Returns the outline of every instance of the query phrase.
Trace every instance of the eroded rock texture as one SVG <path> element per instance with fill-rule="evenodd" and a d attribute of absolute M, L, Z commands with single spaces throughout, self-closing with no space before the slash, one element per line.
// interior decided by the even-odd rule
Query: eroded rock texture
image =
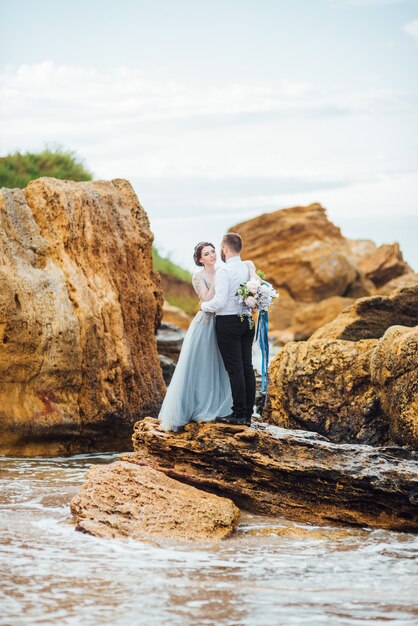
<path fill-rule="evenodd" d="M 159 429 L 157 419 L 147 418 L 135 425 L 133 440 L 135 452 L 122 458 L 131 463 L 146 464 L 180 481 L 229 497 L 240 507 L 255 512 L 282 515 L 291 519 L 321 524 L 344 523 L 418 532 L 418 460 L 416 454 L 400 448 L 377 448 L 361 445 L 340 445 L 332 443 L 318 435 L 304 431 L 291 431 L 272 426 L 250 428 L 213 423 L 188 425 L 182 433 L 163 432 Z"/>
<path fill-rule="evenodd" d="M 240 512 L 231 500 L 210 494 L 170 478 L 164 474 L 151 468 L 124 461 L 120 461 L 107 465 L 91 466 L 81 490 L 71 501 L 71 510 L 76 522 L 76 529 L 102 538 L 127 537 L 140 540 L 156 537 L 164 537 L 188 539 L 221 539 L 229 536 L 235 529 L 238 523 Z"/>
<path fill-rule="evenodd" d="M 379 444 L 388 440 L 388 417 L 381 409 L 378 392 L 371 382 L 370 363 L 371 353 L 377 344 L 377 340 L 367 340 L 354 343 L 340 340 L 317 340 L 308 342 L 288 343 L 271 364 L 269 374 L 270 379 L 268 403 L 264 415 L 274 423 L 287 428 L 298 428 L 315 431 L 327 437 L 334 442 Z"/>
<path fill-rule="evenodd" d="M 78 183 L 47 178 L 42 178 L 30 183 L 25 190 L 2 189 L 0 195 L 0 425 L 1 429 L 0 454 L 56 454 L 127 447 L 134 422 L 145 414 L 158 410 L 164 389 L 154 333 L 161 317 L 162 301 L 158 278 L 153 272 L 151 254 L 152 237 L 147 216 L 129 183 L 123 180 Z"/>
<path fill-rule="evenodd" d="M 381 404 L 389 419 L 391 436 L 394 441 L 418 450 L 418 326 L 410 328 L 395 326 L 390 328 L 379 342 L 372 354 L 371 363 L 371 375 L 373 383 L 379 391 Z"/>
<path fill-rule="evenodd" d="M 360 299 L 346 309 L 332 321 L 317 330 L 309 339 L 341 339 L 351 341 L 358 341 L 364 339 L 378 338 L 382 337 L 388 328 L 395 325 L 414 326 L 418 324 L 418 285 L 398 289 L 388 296 L 376 296 Z"/>

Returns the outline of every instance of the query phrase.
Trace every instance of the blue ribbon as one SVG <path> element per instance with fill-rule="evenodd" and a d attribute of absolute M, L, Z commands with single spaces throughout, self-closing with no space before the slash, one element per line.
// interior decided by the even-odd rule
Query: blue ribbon
<path fill-rule="evenodd" d="M 261 392 L 265 394 L 267 387 L 268 374 L 269 354 L 268 329 L 268 312 L 263 310 L 259 312 L 256 333 L 256 338 L 259 342 L 262 357 L 261 370 L 262 381 L 261 388 Z"/>

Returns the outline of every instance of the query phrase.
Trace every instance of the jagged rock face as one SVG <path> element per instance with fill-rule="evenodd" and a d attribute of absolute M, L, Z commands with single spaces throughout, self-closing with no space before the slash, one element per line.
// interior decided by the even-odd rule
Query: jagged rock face
<path fill-rule="evenodd" d="M 235 529 L 239 520 L 240 512 L 231 500 L 207 493 L 188 485 L 183 484 L 151 468 L 124 461 L 119 461 L 111 464 L 92 466 L 87 474 L 87 478 L 80 492 L 71 500 L 71 511 L 76 521 L 76 529 L 102 538 L 127 537 L 138 540 L 150 539 L 156 537 L 165 537 L 185 539 L 221 539 L 229 536 Z"/>
<path fill-rule="evenodd" d="M 282 349 L 271 365 L 269 373 L 270 380 L 268 401 L 264 416 L 275 424 L 287 428 L 299 428 L 314 431 L 324 435 L 334 442 L 379 444 L 388 440 L 389 420 L 380 405 L 378 392 L 371 383 L 370 364 L 371 353 L 377 344 L 376 340 L 361 341 L 356 343 L 338 340 L 317 340 L 307 342 L 289 343 Z"/>
<path fill-rule="evenodd" d="M 164 389 L 154 333 L 161 319 L 162 299 L 158 278 L 153 272 L 151 253 L 152 238 L 147 217 L 129 183 L 122 180 L 75 183 L 48 178 L 42 178 L 30 183 L 25 190 L 1 189 L 0 198 L 0 419 L 2 433 L 0 452 L 7 454 L 57 454 L 127 447 L 134 421 L 145 414 L 159 409 Z"/>
<path fill-rule="evenodd" d="M 361 258 L 359 261 L 359 268 L 364 274 L 368 278 L 378 287 L 379 287 L 398 277 L 412 272 L 410 266 L 403 260 L 403 256 L 398 243 L 392 244 L 385 244 Z"/>
<path fill-rule="evenodd" d="M 325 210 L 319 203 L 307 206 L 298 206 L 262 215 L 231 228 L 244 238 L 243 257 L 252 259 L 279 291 L 281 296 L 272 306 L 270 312 L 271 330 L 279 343 L 293 339 L 302 341 L 324 324 L 340 313 L 341 309 L 336 304 L 336 298 L 356 299 L 375 295 L 377 290 L 381 293 L 386 282 L 408 276 L 413 271 L 403 259 L 398 244 L 386 244 L 378 247 L 370 240 L 351 240 L 344 237 L 336 226 L 327 219 Z M 325 303 L 321 310 L 316 311 L 313 305 Z"/>
<path fill-rule="evenodd" d="M 379 390 L 381 403 L 390 420 L 390 433 L 393 440 L 403 445 L 418 449 L 418 326 L 411 328 L 395 326 L 390 328 L 379 342 L 372 354 L 371 363 L 371 369 L 372 381 Z"/>
<path fill-rule="evenodd" d="M 346 309 L 332 321 L 317 330 L 309 339 L 341 339 L 351 341 L 358 341 L 364 339 L 378 338 L 382 337 L 388 328 L 395 325 L 399 325 L 412 327 L 418 324 L 418 285 L 396 290 L 389 296 L 375 296 L 367 298 L 362 298 Z"/>
<path fill-rule="evenodd" d="M 285 209 L 262 215 L 233 227 L 232 231 L 237 232 L 243 237 L 243 257 L 253 260 L 256 265 L 277 288 L 284 287 L 294 300 L 305 302 L 316 302 L 334 295 L 343 295 L 357 276 L 357 270 L 349 259 L 350 249 L 339 229 L 327 219 L 325 210 L 320 204 L 313 204 L 308 206 Z"/>
<path fill-rule="evenodd" d="M 316 434 L 282 429 L 272 426 L 249 428 L 214 423 L 188 424 L 182 433 L 163 432 L 159 429 L 157 419 L 147 418 L 135 425 L 133 440 L 135 452 L 122 458 L 132 463 L 146 464 L 178 480 L 231 498 L 238 506 L 254 512 L 281 515 L 299 521 L 323 524 L 344 523 L 418 532 L 418 459 L 416 454 L 397 448 L 376 448 L 360 445 L 340 445 L 332 443 Z"/>

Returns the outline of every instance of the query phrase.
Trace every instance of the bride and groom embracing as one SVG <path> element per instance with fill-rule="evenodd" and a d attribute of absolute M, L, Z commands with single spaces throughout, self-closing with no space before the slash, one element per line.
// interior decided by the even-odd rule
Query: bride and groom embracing
<path fill-rule="evenodd" d="M 252 346 L 255 332 L 252 317 L 240 315 L 237 291 L 241 285 L 249 280 L 259 280 L 253 261 L 241 261 L 242 239 L 237 233 L 228 233 L 223 237 L 220 248 L 223 265 L 215 270 L 216 254 L 213 244 L 206 242 L 201 242 L 195 246 L 194 257 L 195 264 L 202 268 L 193 275 L 192 284 L 200 300 L 200 310 L 194 318 L 185 336 L 177 365 L 158 417 L 164 430 L 178 430 L 190 421 L 205 422 L 214 420 L 230 424 L 250 425 L 255 398 L 255 378 L 252 362 Z"/>

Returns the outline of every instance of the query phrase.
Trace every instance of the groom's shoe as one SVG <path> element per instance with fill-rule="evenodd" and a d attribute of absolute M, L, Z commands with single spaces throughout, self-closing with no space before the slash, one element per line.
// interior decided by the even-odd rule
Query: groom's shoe
<path fill-rule="evenodd" d="M 232 424 L 236 423 L 237 417 L 234 413 L 232 413 L 226 416 L 220 416 L 216 417 L 215 422 L 220 423 Z"/>
<path fill-rule="evenodd" d="M 251 417 L 249 420 L 245 417 L 238 417 L 236 414 L 232 413 L 230 415 L 223 417 L 216 417 L 215 421 L 218 423 L 224 423 L 232 425 L 250 425 L 251 423 Z"/>

